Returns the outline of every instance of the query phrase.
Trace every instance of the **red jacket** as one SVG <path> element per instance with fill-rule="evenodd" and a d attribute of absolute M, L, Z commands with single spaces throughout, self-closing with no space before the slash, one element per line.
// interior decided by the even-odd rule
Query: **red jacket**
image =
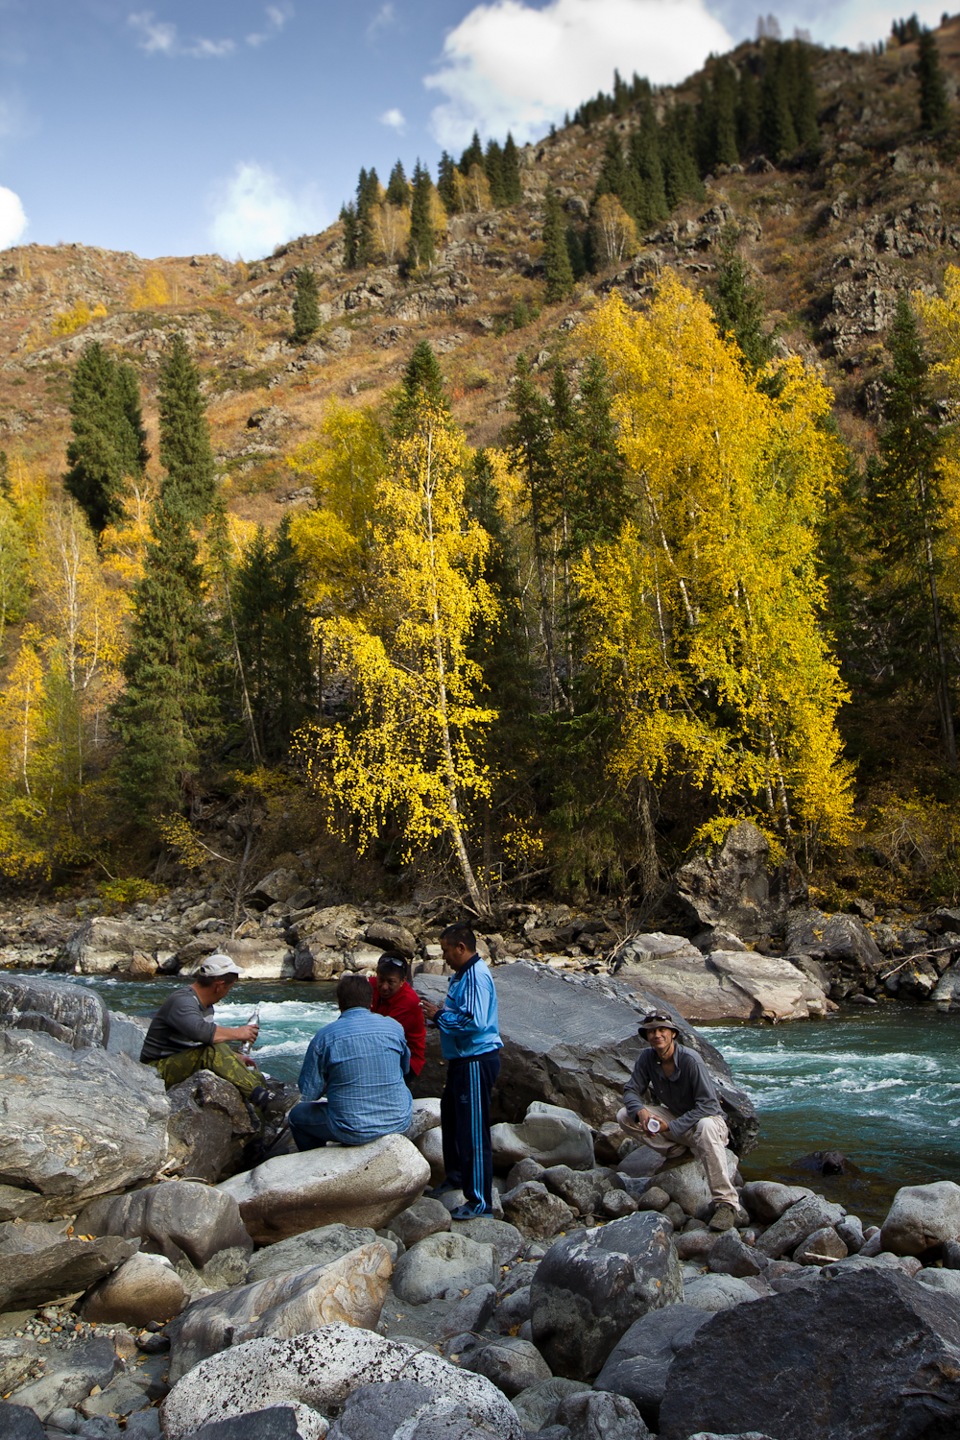
<path fill-rule="evenodd" d="M 426 1029 L 425 1020 L 418 996 L 410 984 L 406 981 L 392 998 L 380 998 L 378 983 L 374 975 L 368 978 L 373 992 L 372 1011 L 394 1019 L 402 1026 L 410 1053 L 410 1074 L 415 1077 L 419 1075 L 425 1063 Z"/>

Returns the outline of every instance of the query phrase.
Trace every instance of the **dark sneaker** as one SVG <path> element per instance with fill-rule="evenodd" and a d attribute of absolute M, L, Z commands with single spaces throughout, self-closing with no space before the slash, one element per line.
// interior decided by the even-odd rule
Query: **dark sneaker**
<path fill-rule="evenodd" d="M 715 1207 L 708 1223 L 710 1229 L 717 1232 L 723 1232 L 736 1227 L 737 1221 L 737 1209 L 732 1205 L 725 1202 L 720 1202 Z"/>
<path fill-rule="evenodd" d="M 483 1217 L 493 1217 L 494 1211 L 484 1206 L 465 1203 L 450 1211 L 450 1219 L 456 1221 L 463 1221 Z"/>
<path fill-rule="evenodd" d="M 259 1085 L 251 1093 L 249 1097 L 249 1103 L 256 1107 L 261 1108 L 269 1102 L 271 1098 L 271 1093 L 267 1087 Z"/>

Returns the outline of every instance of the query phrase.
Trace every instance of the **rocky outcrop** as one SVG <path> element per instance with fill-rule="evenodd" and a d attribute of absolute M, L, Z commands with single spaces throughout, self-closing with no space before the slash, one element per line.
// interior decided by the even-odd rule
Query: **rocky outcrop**
<path fill-rule="evenodd" d="M 102 999 L 96 992 L 85 987 L 42 978 L 16 975 L 0 975 L 0 1028 L 32 1030 L 47 1034 L 74 1049 L 107 1046 L 110 1034 L 110 1013 Z"/>
<path fill-rule="evenodd" d="M 47 1036 L 19 1030 L 0 1031 L 0 1110 L 4 1119 L 0 1139 L 0 1214 L 7 1218 L 50 1218 L 73 1213 L 89 1199 L 153 1179 L 166 1160 L 168 1106 L 162 1081 L 155 1072 L 123 1055 L 112 1055 L 102 1049 L 75 1050 Z"/>
<path fill-rule="evenodd" d="M 352 1147 L 328 1147 L 293 1155 L 278 1156 L 253 1169 L 221 1183 L 220 1190 L 236 1199 L 244 1225 L 257 1244 L 267 1244 L 324 1224 L 345 1223 L 381 1228 L 422 1193 L 431 1178 L 428 1164 L 412 1144 L 401 1135 L 389 1135 L 367 1145 Z"/>
<path fill-rule="evenodd" d="M 75 973 L 95 975 L 129 971 L 134 958 L 139 955 L 147 955 L 160 965 L 178 950 L 179 938 L 175 929 L 132 922 L 126 919 L 96 916 L 83 922 L 65 943 L 65 956 L 67 964 Z"/>
<path fill-rule="evenodd" d="M 697 929 L 730 929 L 744 940 L 754 940 L 782 933 L 788 909 L 806 899 L 806 885 L 797 867 L 793 863 L 773 868 L 769 863 L 769 842 L 750 821 L 742 821 L 731 828 L 716 851 L 696 856 L 679 870 L 676 879 L 674 898 L 687 923 Z"/>
<path fill-rule="evenodd" d="M 786 947 L 789 955 L 810 957 L 829 980 L 831 999 L 838 1000 L 865 989 L 871 991 L 877 988 L 882 971 L 888 967 L 876 943 L 860 919 L 848 914 L 826 914 L 813 908 L 793 912 L 788 919 L 786 933 Z"/>
<path fill-rule="evenodd" d="M 898 1255 L 924 1256 L 932 1252 L 938 1252 L 943 1245 L 960 1237 L 960 1186 L 950 1180 L 928 1184 L 903 1187 L 897 1191 L 881 1231 L 883 1249 Z"/>
<path fill-rule="evenodd" d="M 775 1021 L 823 1016 L 833 1007 L 822 988 L 789 961 L 749 952 L 713 950 L 707 954 L 680 938 L 657 933 L 633 937 L 617 950 L 613 968 L 619 978 L 636 977 L 646 988 L 659 994 L 693 1023 L 713 1023 L 738 1020 L 765 1019 Z"/>

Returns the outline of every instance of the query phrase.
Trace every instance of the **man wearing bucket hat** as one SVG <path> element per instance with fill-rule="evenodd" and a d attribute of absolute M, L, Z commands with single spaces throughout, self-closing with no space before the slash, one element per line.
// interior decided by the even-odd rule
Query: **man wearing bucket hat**
<path fill-rule="evenodd" d="M 668 1159 L 676 1159 L 692 1153 L 703 1164 L 713 1201 L 712 1229 L 726 1229 L 738 1221 L 739 1199 L 728 1172 L 726 1154 L 728 1132 L 714 1083 L 698 1053 L 679 1043 L 680 1029 L 668 1014 L 654 1010 L 645 1015 L 638 1030 L 649 1042 L 638 1058 L 624 1092 L 624 1106 L 616 1117 L 622 1129 Z"/>
<path fill-rule="evenodd" d="M 216 953 L 207 957 L 195 973 L 192 985 L 173 992 L 162 1005 L 150 1023 L 140 1056 L 141 1062 L 154 1065 L 168 1089 L 201 1069 L 207 1069 L 233 1084 L 245 1100 L 261 1107 L 271 1097 L 263 1076 L 257 1069 L 246 1065 L 231 1047 L 230 1042 L 254 1043 L 259 1026 L 248 1024 L 236 1027 L 221 1027 L 214 1018 L 214 1005 L 225 997 L 241 972 L 233 960 L 225 954 Z"/>

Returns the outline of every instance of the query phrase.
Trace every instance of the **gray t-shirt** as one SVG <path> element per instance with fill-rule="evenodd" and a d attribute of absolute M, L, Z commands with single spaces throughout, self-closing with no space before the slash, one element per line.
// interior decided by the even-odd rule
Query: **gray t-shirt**
<path fill-rule="evenodd" d="M 203 1006 L 193 988 L 185 988 L 176 991 L 166 999 L 150 1023 L 140 1056 L 141 1062 L 152 1062 L 183 1050 L 212 1044 L 216 1026 L 213 1006 Z"/>

